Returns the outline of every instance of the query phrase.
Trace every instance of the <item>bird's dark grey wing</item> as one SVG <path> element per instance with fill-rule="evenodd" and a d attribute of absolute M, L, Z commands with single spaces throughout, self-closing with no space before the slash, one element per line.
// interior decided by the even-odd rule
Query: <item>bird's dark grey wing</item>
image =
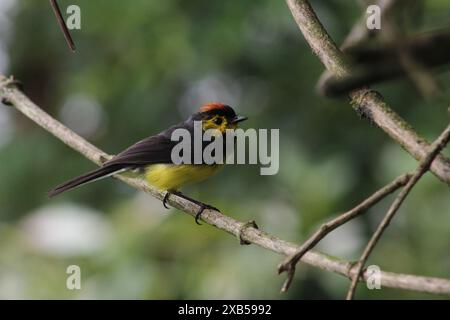
<path fill-rule="evenodd" d="M 163 134 L 158 135 L 147 138 L 136 143 L 107 162 L 102 167 L 65 182 L 57 186 L 48 192 L 50 197 L 51 197 L 87 183 L 93 181 L 103 178 L 130 168 L 138 168 L 149 164 L 162 163 L 171 163 L 171 151 L 175 143 L 170 140 L 170 138 Z"/>
<path fill-rule="evenodd" d="M 171 154 L 172 148 L 176 145 L 177 141 L 171 141 L 168 135 L 160 134 L 158 135 L 149 137 L 138 142 L 126 149 L 104 164 L 104 166 L 119 165 L 123 167 L 138 167 L 150 164 L 163 163 L 172 163 L 171 158 Z"/>
<path fill-rule="evenodd" d="M 189 130 L 189 122 L 185 122 L 172 127 L 164 131 L 157 135 L 146 138 L 134 144 L 105 163 L 101 167 L 61 184 L 49 191 L 49 196 L 53 196 L 82 185 L 111 175 L 132 168 L 139 168 L 150 164 L 163 163 L 172 163 L 171 156 L 172 149 L 179 142 L 175 141 L 171 141 L 171 133 L 176 129 L 182 127 Z"/>

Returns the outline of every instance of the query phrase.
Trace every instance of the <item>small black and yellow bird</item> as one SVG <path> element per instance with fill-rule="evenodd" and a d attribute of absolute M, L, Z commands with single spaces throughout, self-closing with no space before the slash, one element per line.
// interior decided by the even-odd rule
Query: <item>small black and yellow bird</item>
<path fill-rule="evenodd" d="M 246 117 L 237 116 L 233 108 L 225 104 L 217 102 L 211 102 L 202 106 L 199 111 L 190 116 L 187 120 L 165 130 L 156 135 L 146 138 L 134 144 L 105 163 L 99 168 L 61 184 L 48 192 L 51 197 L 87 183 L 116 174 L 126 172 L 138 173 L 151 185 L 162 191 L 166 191 L 163 204 L 167 209 L 166 202 L 170 193 L 175 194 L 199 205 L 200 209 L 197 214 L 195 220 L 197 224 L 200 216 L 204 209 L 209 208 L 217 209 L 211 206 L 190 198 L 179 192 L 179 188 L 187 184 L 202 181 L 217 172 L 223 166 L 219 164 L 173 164 L 171 157 L 172 149 L 179 142 L 170 140 L 174 130 L 182 128 L 187 129 L 194 137 L 194 121 L 201 121 L 203 133 L 209 129 L 218 129 L 225 136 L 226 129 L 236 129 L 238 123 L 247 119 Z M 203 142 L 203 148 L 207 145 Z"/>

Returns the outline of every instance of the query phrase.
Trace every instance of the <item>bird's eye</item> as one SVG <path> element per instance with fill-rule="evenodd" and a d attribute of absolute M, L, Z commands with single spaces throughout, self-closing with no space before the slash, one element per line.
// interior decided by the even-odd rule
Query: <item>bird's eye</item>
<path fill-rule="evenodd" d="M 222 124 L 222 118 L 216 118 L 214 121 L 215 124 L 218 125 Z"/>

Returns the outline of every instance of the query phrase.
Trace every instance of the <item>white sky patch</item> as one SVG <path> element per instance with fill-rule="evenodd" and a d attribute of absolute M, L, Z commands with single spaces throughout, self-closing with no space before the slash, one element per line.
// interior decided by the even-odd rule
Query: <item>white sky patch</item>
<path fill-rule="evenodd" d="M 345 257 L 353 256 L 358 257 L 358 252 L 362 249 L 363 243 L 365 239 L 363 235 L 363 229 L 360 221 L 354 220 L 345 224 L 334 230 L 318 243 L 317 248 L 318 250 L 323 251 L 327 253 L 331 253 L 336 256 L 347 256 Z M 313 229 L 312 233 L 317 229 Z M 317 228 L 320 226 L 318 224 Z M 332 217 L 327 218 L 331 219 Z"/>
<path fill-rule="evenodd" d="M 43 253 L 58 256 L 65 256 L 90 255 L 104 248 L 111 236 L 111 227 L 101 213 L 89 208 L 69 204 L 43 207 L 27 215 L 21 224 L 25 239 L 29 246 L 35 250 Z"/>
<path fill-rule="evenodd" d="M 233 107 L 237 106 L 241 100 L 242 90 L 241 86 L 237 80 L 222 74 L 217 74 L 205 77 L 195 82 L 184 92 L 179 101 L 179 110 L 183 116 L 187 116 L 197 111 L 200 106 L 207 102 L 218 101 L 229 105 Z M 237 107 L 238 111 L 241 108 Z"/>
<path fill-rule="evenodd" d="M 61 121 L 74 131 L 83 136 L 88 138 L 93 136 L 98 133 L 104 120 L 105 115 L 102 107 L 98 101 L 87 95 L 79 93 L 69 96 L 63 105 L 60 111 L 60 117 Z"/>

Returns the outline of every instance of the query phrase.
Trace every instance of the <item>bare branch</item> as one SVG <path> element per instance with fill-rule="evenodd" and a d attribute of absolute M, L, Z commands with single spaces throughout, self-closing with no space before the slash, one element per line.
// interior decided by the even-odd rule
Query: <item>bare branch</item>
<path fill-rule="evenodd" d="M 353 299 L 359 277 L 360 277 L 365 264 L 369 256 L 383 233 L 409 193 L 418 181 L 424 174 L 428 170 L 431 163 L 436 156 L 447 144 L 450 138 L 450 123 L 439 137 L 432 145 L 428 154 L 420 161 L 419 165 L 406 185 L 398 195 L 394 201 L 367 245 L 361 257 L 355 266 L 356 270 L 353 276 L 350 288 L 347 294 L 347 299 L 349 300 Z"/>
<path fill-rule="evenodd" d="M 365 115 L 382 129 L 393 139 L 398 143 L 417 160 L 424 158 L 430 145 L 425 139 L 421 137 L 398 115 L 390 108 L 379 93 L 368 88 L 363 88 L 349 92 L 353 108 Z M 300 30 L 310 46 L 328 70 L 336 77 L 344 77 L 351 76 L 352 72 L 350 65 L 346 60 L 318 19 L 308 1 L 304 0 L 286 0 L 288 6 Z M 440 155 L 435 158 L 431 165 L 431 171 L 442 181 L 450 185 L 450 160 Z"/>
<path fill-rule="evenodd" d="M 4 98 L 12 104 L 15 108 L 70 147 L 95 163 L 99 165 L 111 156 L 97 148 L 69 129 L 53 118 L 41 109 L 16 88 L 9 86 L 7 81 L 0 76 L 0 98 Z M 236 220 L 217 211 L 206 209 L 201 217 L 204 222 L 237 237 L 241 234 L 243 240 L 257 245 L 263 248 L 285 256 L 289 256 L 295 253 L 299 247 L 294 244 L 252 227 L 242 228 L 245 223 Z M 438 278 L 393 273 L 382 271 L 381 275 L 383 286 L 388 287 L 439 294 L 450 294 L 450 280 Z M 303 262 L 317 268 L 349 277 L 351 276 L 352 263 L 344 260 L 311 250 L 302 257 Z M 185 213 L 194 217 L 198 210 L 198 205 L 172 194 L 168 199 L 168 203 Z M 144 180 L 124 177 L 120 175 L 116 177 L 136 189 L 144 191 L 161 200 L 164 195 L 147 184 Z M 370 275 L 363 273 L 361 278 L 366 279 Z"/>

